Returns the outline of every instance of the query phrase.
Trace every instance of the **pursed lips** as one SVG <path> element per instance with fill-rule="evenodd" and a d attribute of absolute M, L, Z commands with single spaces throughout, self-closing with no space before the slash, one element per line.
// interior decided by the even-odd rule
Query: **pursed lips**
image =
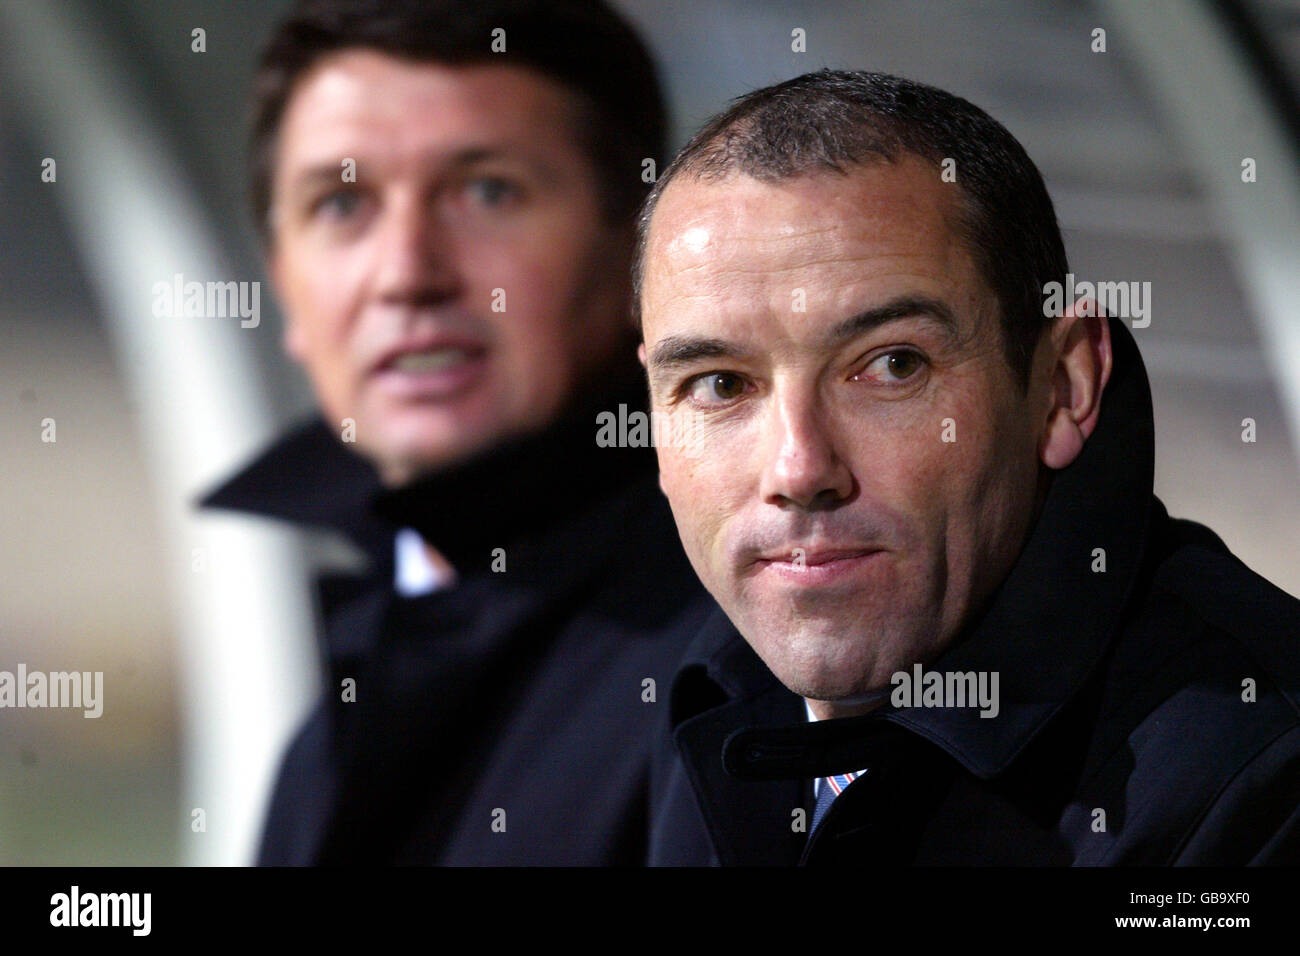
<path fill-rule="evenodd" d="M 864 546 L 848 547 L 844 546 L 808 548 L 800 546 L 793 546 L 784 550 L 760 555 L 757 561 L 761 564 L 787 565 L 793 568 L 819 567 L 837 562 L 859 558 L 879 552 L 881 548 Z"/>
<path fill-rule="evenodd" d="M 813 548 L 802 548 L 796 545 L 791 547 L 788 552 L 767 552 L 757 558 L 753 565 L 753 572 L 761 577 L 772 576 L 786 585 L 813 587 L 831 586 L 855 582 L 876 567 L 885 550 L 872 546 L 820 546 Z"/>

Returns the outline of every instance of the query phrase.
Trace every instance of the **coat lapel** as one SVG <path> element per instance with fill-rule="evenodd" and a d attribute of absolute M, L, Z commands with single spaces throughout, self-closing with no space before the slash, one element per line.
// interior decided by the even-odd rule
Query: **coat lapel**
<path fill-rule="evenodd" d="M 752 780 L 736 777 L 725 771 L 722 756 L 727 739 L 743 727 L 790 723 L 802 714 L 802 700 L 777 684 L 757 695 L 732 701 L 681 723 L 674 735 L 721 865 L 792 865 L 798 861 L 806 840 L 808 795 L 806 782 L 798 779 Z"/>

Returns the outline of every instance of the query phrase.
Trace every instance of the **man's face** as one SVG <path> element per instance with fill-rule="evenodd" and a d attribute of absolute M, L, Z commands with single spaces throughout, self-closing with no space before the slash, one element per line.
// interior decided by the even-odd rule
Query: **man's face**
<path fill-rule="evenodd" d="M 809 699 L 841 701 L 888 686 L 891 673 L 935 658 L 1008 573 L 1033 518 L 1044 396 L 1022 397 L 1003 356 L 995 299 L 953 227 L 957 198 L 932 165 L 908 158 L 838 174 L 822 173 L 768 185 L 738 174 L 717 184 L 675 179 L 661 197 L 648 237 L 642 303 L 644 343 L 654 409 L 690 440 L 659 444 L 661 479 L 694 569 L 740 631 L 782 683 Z"/>
<path fill-rule="evenodd" d="M 377 463 L 387 483 L 396 484 L 547 424 L 591 372 L 607 361 L 620 343 L 625 310 L 625 235 L 602 222 L 595 171 L 574 139 L 578 121 L 572 96 L 561 86 L 523 69 L 492 66 L 453 67 L 411 62 L 370 51 L 352 50 L 327 56 L 297 83 L 282 119 L 273 176 L 271 270 L 287 313 L 286 350 L 305 367 L 326 416 L 341 430 L 343 418 L 354 419 L 357 446 Z"/>

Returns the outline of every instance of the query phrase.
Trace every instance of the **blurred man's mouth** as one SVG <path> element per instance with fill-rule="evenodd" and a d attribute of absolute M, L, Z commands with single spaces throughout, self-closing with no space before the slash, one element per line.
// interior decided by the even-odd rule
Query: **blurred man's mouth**
<path fill-rule="evenodd" d="M 380 388 L 400 398 L 415 400 L 444 400 L 458 396 L 477 385 L 486 375 L 489 350 L 481 344 L 463 341 L 439 341 L 405 343 L 391 350 L 376 364 L 372 372 L 372 380 Z"/>

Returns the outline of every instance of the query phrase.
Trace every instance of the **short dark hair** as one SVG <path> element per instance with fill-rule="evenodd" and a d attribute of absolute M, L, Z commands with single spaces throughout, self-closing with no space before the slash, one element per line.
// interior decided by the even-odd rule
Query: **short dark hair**
<path fill-rule="evenodd" d="M 970 102 L 934 87 L 879 72 L 821 70 L 749 93 L 707 123 L 674 158 L 647 197 L 638 220 L 633 309 L 639 318 L 643 261 L 650 220 L 660 195 L 673 179 L 684 174 L 703 182 L 717 182 L 736 172 L 764 182 L 779 182 L 824 169 L 843 174 L 870 161 L 892 162 L 905 152 L 940 165 L 946 158 L 955 161 L 955 180 L 961 195 L 960 221 L 955 224 L 972 251 L 974 261 L 998 300 L 1005 357 L 1022 390 L 1027 392 L 1032 356 L 1045 323 L 1042 309 L 1045 283 L 1064 280 L 1069 267 L 1054 209 L 1041 175 L 1018 141 L 998 122 Z"/>
<path fill-rule="evenodd" d="M 254 216 L 261 237 L 268 239 L 273 169 L 280 122 L 297 81 L 324 55 L 348 49 L 369 49 L 414 61 L 454 65 L 495 64 L 527 68 L 567 87 L 577 95 L 583 115 L 575 131 L 598 174 L 602 211 L 609 222 L 631 221 L 650 186 L 642 178 L 642 162 L 649 157 L 659 167 L 665 150 L 666 112 L 653 58 L 634 30 L 602 0 L 299 0 L 276 28 L 262 54 L 255 80 L 249 156 L 249 183 Z M 505 29 L 505 52 L 492 53 L 493 30 Z"/>

